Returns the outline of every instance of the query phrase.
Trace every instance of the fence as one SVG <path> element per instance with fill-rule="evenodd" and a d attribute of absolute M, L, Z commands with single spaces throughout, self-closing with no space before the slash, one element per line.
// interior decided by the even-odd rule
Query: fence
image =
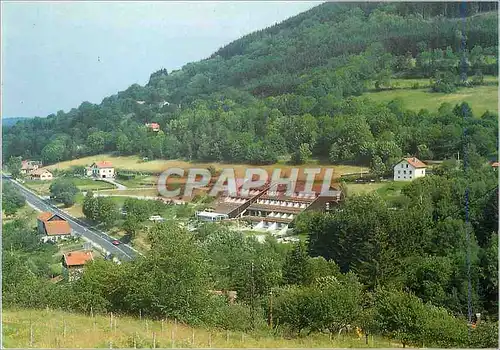
<path fill-rule="evenodd" d="M 45 311 L 34 312 L 35 317 L 29 314 L 21 321 L 13 322 L 15 329 L 9 325 L 9 316 L 5 321 L 8 331 L 4 336 L 13 347 L 46 348 L 135 348 L 201 348 L 288 347 L 294 345 L 294 340 L 289 339 L 280 333 L 254 334 L 237 331 L 200 329 L 195 329 L 176 321 L 162 320 L 152 320 L 144 317 L 140 313 L 138 318 L 126 317 L 110 313 L 106 315 L 95 315 L 91 310 L 87 316 L 55 312 L 47 308 Z M 321 345 L 325 348 L 336 346 L 348 347 L 365 345 L 365 338 L 352 335 L 325 334 L 317 334 L 310 340 L 315 348 Z M 368 345 L 377 345 L 372 335 Z"/>

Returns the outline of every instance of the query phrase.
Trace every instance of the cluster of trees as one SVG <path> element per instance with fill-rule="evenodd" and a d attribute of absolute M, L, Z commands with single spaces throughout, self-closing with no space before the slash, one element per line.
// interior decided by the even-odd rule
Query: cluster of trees
<path fill-rule="evenodd" d="M 3 140 L 4 161 L 13 156 L 42 159 L 45 164 L 106 152 L 115 152 L 122 155 L 137 154 L 150 158 L 183 158 L 191 160 L 245 162 L 255 164 L 275 163 L 281 156 L 291 155 L 294 163 L 302 163 L 310 156 L 329 156 L 333 162 L 350 162 L 359 151 L 362 143 L 346 138 L 345 129 L 370 118 L 371 108 L 383 114 L 382 120 L 396 122 L 390 131 L 398 136 L 415 125 L 412 120 L 415 114 L 400 108 L 381 106 L 367 102 L 357 103 L 346 98 L 359 95 L 371 87 L 382 89 L 391 86 L 390 80 L 392 76 L 432 78 L 432 86 L 435 91 L 453 92 L 459 84 L 481 84 L 483 74 L 497 74 L 498 20 L 495 12 L 489 12 L 497 5 L 488 3 L 466 3 L 465 7 L 466 51 L 461 46 L 463 20 L 457 17 L 459 4 L 348 4 L 326 3 L 274 26 L 248 35 L 218 50 L 211 58 L 186 65 L 180 70 L 168 73 L 164 68 L 152 74 L 146 87 L 135 84 L 124 91 L 106 98 L 98 105 L 86 102 L 66 113 L 61 111 L 47 117 L 23 121 L 6 130 Z M 416 154 L 418 146 L 431 152 L 427 156 L 436 158 L 458 150 L 457 142 L 440 142 L 437 135 L 429 145 L 422 141 L 414 146 L 373 128 L 371 138 L 362 125 L 357 132 L 381 144 L 376 156 L 363 157 L 366 165 L 388 158 L 386 149 L 400 149 L 400 153 Z M 421 112 L 418 117 L 430 125 L 442 116 Z M 148 130 L 143 124 L 154 121 L 161 125 L 162 131 L 156 133 Z M 458 126 L 447 125 L 447 133 L 457 138 Z M 334 138 L 328 135 L 333 132 L 342 136 Z M 419 130 L 416 134 L 424 135 L 428 130 Z M 347 123 L 346 116 L 356 120 Z M 459 124 L 462 130 L 470 125 Z"/>
<path fill-rule="evenodd" d="M 15 214 L 18 210 L 24 206 L 26 202 L 24 196 L 20 192 L 15 189 L 14 185 L 8 182 L 4 182 L 2 190 L 2 209 L 7 216 L 11 216 Z"/>
<path fill-rule="evenodd" d="M 94 222 L 102 225 L 107 228 L 112 226 L 115 222 L 119 216 L 118 207 L 116 203 L 112 199 L 108 197 L 95 197 L 93 192 L 90 189 L 86 194 L 84 200 L 83 199 L 82 211 L 86 218 L 90 219 Z"/>
<path fill-rule="evenodd" d="M 155 225 L 147 233 L 152 248 L 145 256 L 117 265 L 109 261 L 96 261 L 86 267 L 81 280 L 52 284 L 47 280 L 46 263 L 31 252 L 47 250 L 20 220 L 4 226 L 3 296 L 5 306 L 32 307 L 52 307 L 84 312 L 110 312 L 172 318 L 193 324 L 247 331 L 274 327 L 294 335 L 315 332 L 338 333 L 350 326 L 360 326 L 365 332 L 384 335 L 411 346 L 440 346 L 449 347 L 478 346 L 497 347 L 498 291 L 497 259 L 498 255 L 498 186 L 496 172 L 489 166 L 462 167 L 459 163 L 444 163 L 434 174 L 405 185 L 398 203 L 387 202 L 373 193 L 350 197 L 333 212 L 302 214 L 296 225 L 296 231 L 308 235 L 307 242 L 291 246 L 280 244 L 271 237 L 262 243 L 222 225 L 206 224 L 193 233 L 172 222 Z M 155 204 L 129 200 L 126 207 L 131 216 L 143 219 Z M 468 337 L 467 308 L 469 296 L 474 311 L 482 313 L 482 320 Z M 229 304 L 220 296 L 212 294 L 212 290 L 237 291 L 236 304 Z M 464 204 L 466 189 L 468 193 L 467 222 Z M 101 199 L 90 197 L 85 200 L 95 204 Z M 29 252 L 34 260 L 22 259 Z M 469 278 L 472 289 L 468 296 Z"/>
<path fill-rule="evenodd" d="M 76 199 L 75 198 L 79 191 L 78 187 L 76 186 L 74 182 L 69 179 L 61 178 L 62 179 L 57 179 L 52 182 L 49 188 L 50 192 L 51 199 L 64 204 L 67 208 L 75 204 Z"/>

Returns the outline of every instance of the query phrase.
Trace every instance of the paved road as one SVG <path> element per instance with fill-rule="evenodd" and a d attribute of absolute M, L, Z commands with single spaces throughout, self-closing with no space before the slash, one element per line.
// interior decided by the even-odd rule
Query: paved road
<path fill-rule="evenodd" d="M 121 244 L 117 247 L 111 243 L 114 239 L 102 232 L 95 230 L 80 220 L 72 217 L 63 211 L 46 202 L 38 196 L 29 191 L 23 186 L 3 175 L 2 177 L 4 181 L 9 181 L 17 187 L 24 196 L 30 205 L 41 211 L 49 211 L 59 215 L 68 221 L 74 232 L 101 246 L 104 249 L 108 251 L 120 260 L 123 261 L 131 260 L 139 254 L 126 244 Z"/>

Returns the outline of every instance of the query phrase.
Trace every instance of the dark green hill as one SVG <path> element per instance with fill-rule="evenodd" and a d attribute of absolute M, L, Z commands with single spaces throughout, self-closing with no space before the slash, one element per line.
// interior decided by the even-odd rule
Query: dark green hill
<path fill-rule="evenodd" d="M 407 153 L 429 158 L 450 157 L 463 145 L 463 129 L 473 122 L 458 123 L 468 112 L 448 106 L 441 109 L 438 115 L 410 115 L 394 102 L 389 106 L 352 98 L 374 88 L 383 89 L 391 78 L 434 78 L 432 88 L 436 91 L 451 93 L 460 85 L 481 85 L 483 74 L 497 75 L 498 18 L 496 13 L 497 3 L 325 3 L 276 25 L 250 34 L 223 47 L 207 59 L 187 64 L 180 70 L 168 73 L 164 68 L 152 74 L 147 86 L 133 85 L 126 90 L 106 98 L 98 105 L 85 102 L 71 111 L 19 123 L 4 133 L 4 156 L 42 157 L 46 163 L 106 152 L 140 154 L 153 158 L 184 158 L 192 160 L 273 163 L 281 156 L 294 153 L 294 159 L 299 162 L 310 155 L 329 158 L 331 162 L 382 163 L 388 165 L 393 158 Z M 494 153 L 496 140 L 494 116 L 487 115 L 485 121 L 474 121 L 478 151 L 482 156 Z M 149 133 L 143 123 L 160 122 L 162 133 Z"/>

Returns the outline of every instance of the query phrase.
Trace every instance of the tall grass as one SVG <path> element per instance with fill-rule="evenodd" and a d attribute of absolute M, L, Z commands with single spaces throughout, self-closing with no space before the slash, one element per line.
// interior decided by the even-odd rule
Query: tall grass
<path fill-rule="evenodd" d="M 348 335 L 340 337 L 336 335 L 331 338 L 328 334 L 314 334 L 302 337 L 290 339 L 264 331 L 252 333 L 233 332 L 221 330 L 211 330 L 191 327 L 171 321 L 159 321 L 111 315 L 93 317 L 84 315 L 51 310 L 17 310 L 9 309 L 3 311 L 3 339 L 5 348 L 26 348 L 30 347 L 39 348 L 135 348 L 173 348 L 278 348 L 325 348 L 340 347 L 344 348 L 359 347 L 393 347 L 398 345 L 381 338 L 370 336 L 367 345 L 364 338 Z"/>

